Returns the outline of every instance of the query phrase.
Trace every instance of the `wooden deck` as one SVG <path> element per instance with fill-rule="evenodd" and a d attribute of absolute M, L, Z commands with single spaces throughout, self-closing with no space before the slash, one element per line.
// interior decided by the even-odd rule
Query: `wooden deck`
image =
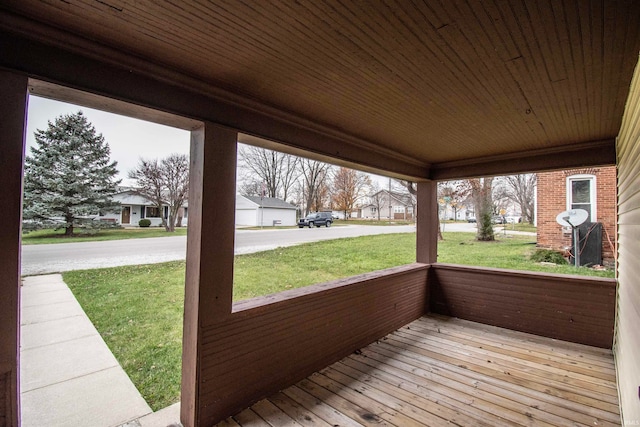
<path fill-rule="evenodd" d="M 414 322 L 287 389 L 259 402 L 235 416 L 224 421 L 218 426 L 362 426 L 377 425 L 400 426 L 503 426 L 524 425 L 547 426 L 620 426 L 620 420 L 614 366 L 611 351 L 536 336 L 452 318 L 430 315 Z"/>

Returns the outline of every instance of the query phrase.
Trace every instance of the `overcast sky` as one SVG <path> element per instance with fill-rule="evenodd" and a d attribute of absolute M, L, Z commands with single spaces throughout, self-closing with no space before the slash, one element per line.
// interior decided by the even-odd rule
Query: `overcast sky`
<path fill-rule="evenodd" d="M 47 129 L 48 121 L 53 121 L 59 116 L 65 114 L 72 114 L 81 110 L 90 123 L 95 127 L 96 132 L 103 135 L 111 150 L 111 159 L 117 161 L 117 167 L 124 186 L 129 184 L 126 179 L 128 171 L 135 168 L 140 157 L 149 158 L 163 158 L 173 153 L 189 154 L 190 135 L 188 131 L 165 126 L 127 117 L 75 105 L 34 96 L 29 96 L 29 103 L 26 141 L 27 147 L 27 155 L 31 154 L 30 147 L 35 144 L 34 132 L 38 129 L 43 130 Z"/>
<path fill-rule="evenodd" d="M 103 135 L 111 150 L 111 159 L 117 161 L 117 168 L 119 172 L 119 178 L 123 180 L 122 185 L 133 185 L 132 181 L 127 179 L 128 171 L 135 168 L 140 157 L 151 159 L 156 158 L 161 159 L 173 153 L 189 154 L 190 133 L 187 131 L 123 116 L 35 96 L 30 96 L 29 101 L 26 144 L 26 154 L 31 155 L 30 147 L 36 144 L 34 134 L 37 129 L 46 130 L 49 122 L 64 114 L 72 114 L 81 110 L 90 123 L 95 127 L 96 132 Z M 382 188 L 386 188 L 388 180 L 384 178 L 372 175 L 372 179 L 379 182 Z"/>

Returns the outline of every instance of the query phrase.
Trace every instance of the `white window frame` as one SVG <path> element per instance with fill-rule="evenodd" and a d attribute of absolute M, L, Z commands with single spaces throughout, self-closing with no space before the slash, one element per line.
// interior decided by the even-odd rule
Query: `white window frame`
<path fill-rule="evenodd" d="M 591 174 L 578 174 L 566 177 L 566 204 L 567 210 L 572 210 L 572 185 L 571 185 L 573 181 L 584 181 L 586 180 L 590 181 L 590 189 L 591 211 L 591 216 L 587 219 L 591 222 L 597 222 L 597 201 L 596 176 Z"/>

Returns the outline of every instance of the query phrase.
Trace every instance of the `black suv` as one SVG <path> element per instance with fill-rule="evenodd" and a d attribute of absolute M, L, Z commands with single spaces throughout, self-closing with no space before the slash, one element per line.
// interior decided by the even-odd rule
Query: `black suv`
<path fill-rule="evenodd" d="M 301 228 L 307 226 L 310 228 L 314 226 L 319 227 L 323 225 L 327 227 L 330 227 L 333 221 L 331 212 L 317 212 L 309 214 L 306 218 L 301 218 L 298 222 L 298 227 Z"/>

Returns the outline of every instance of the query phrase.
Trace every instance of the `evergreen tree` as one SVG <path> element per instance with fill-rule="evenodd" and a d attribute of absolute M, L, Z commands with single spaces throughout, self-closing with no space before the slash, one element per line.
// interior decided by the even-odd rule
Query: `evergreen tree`
<path fill-rule="evenodd" d="M 31 147 L 31 156 L 27 156 L 25 163 L 24 192 L 24 209 L 23 214 L 26 219 L 49 221 L 62 218 L 66 230 L 65 235 L 73 235 L 74 228 L 84 217 L 118 209 L 120 205 L 111 198 L 121 180 L 114 180 L 117 174 L 116 161 L 110 161 L 110 149 L 103 136 L 98 133 L 81 111 L 75 114 L 59 116 L 53 124 L 49 121 L 47 130 L 36 130 L 35 135 L 37 147 Z"/>

